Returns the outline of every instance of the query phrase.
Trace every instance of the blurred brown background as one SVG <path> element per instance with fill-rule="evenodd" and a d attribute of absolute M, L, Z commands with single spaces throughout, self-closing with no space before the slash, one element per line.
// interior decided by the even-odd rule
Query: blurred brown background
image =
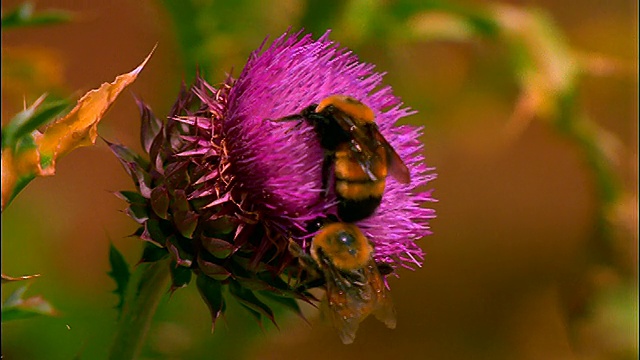
<path fill-rule="evenodd" d="M 554 1 L 505 1 L 519 9 L 539 8 L 551 16 L 574 50 L 615 60 L 614 70 L 580 76 L 577 103 L 594 121 L 617 137 L 615 170 L 630 196 L 620 207 L 622 221 L 615 237 L 613 265 L 597 265 L 590 256 L 596 211 L 593 175 L 577 146 L 537 115 L 516 136 L 505 135 L 521 91 L 509 67 L 505 48 L 488 40 L 461 42 L 439 40 L 401 43 L 386 52 L 371 42 L 356 42 L 336 29 L 330 38 L 355 49 L 361 59 L 388 73 L 385 80 L 407 104 L 420 112 L 406 121 L 427 126 L 423 137 L 428 165 L 437 167 L 438 179 L 430 184 L 435 190 L 437 217 L 431 224 L 435 234 L 419 241 L 426 254 L 423 268 L 390 280 L 398 317 L 398 329 L 389 330 L 371 318 L 364 322 L 353 345 L 343 346 L 331 327 L 321 322 L 315 311 L 307 308 L 312 327 L 294 316 L 280 315 L 280 332 L 269 325 L 264 333 L 242 327 L 243 314 L 232 311 L 223 325 L 211 336 L 208 312 L 193 286 L 179 291 L 162 303 L 143 354 L 148 358 L 214 358 L 218 348 L 236 352 L 219 358 L 276 359 L 629 359 L 637 357 L 637 223 L 637 25 L 637 1 Z M 5 359 L 68 359 L 79 353 L 85 359 L 104 357 L 115 326 L 113 283 L 108 277 L 108 244 L 110 240 L 135 264 L 141 248 L 139 240 L 126 238 L 137 226 L 120 211 L 126 205 L 110 193 L 133 186 L 108 148 L 100 140 L 97 146 L 75 151 L 59 162 L 56 176 L 34 180 L 2 215 L 2 271 L 11 275 L 41 273 L 28 292 L 45 296 L 61 313 L 55 318 L 42 317 L 2 324 L 2 352 Z M 36 9 L 59 8 L 79 13 L 78 22 L 2 33 L 3 56 L 38 58 L 46 81 L 3 84 L 2 105 L 3 124 L 22 108 L 23 96 L 29 101 L 53 87 L 76 96 L 136 67 L 156 43 L 159 47 L 131 90 L 150 104 L 159 117 L 168 112 L 184 74 L 179 43 L 166 9 L 155 1 L 36 1 Z M 265 36 L 280 36 L 302 10 L 303 1 L 269 1 L 256 5 L 261 24 L 253 26 L 249 16 L 238 39 L 223 36 L 210 45 L 222 54 L 209 80 L 220 81 L 232 65 L 237 76 L 250 50 L 259 46 Z M 131 96 L 124 93 L 99 127 L 101 136 L 138 148 L 138 111 Z M 3 13 L 19 2 L 3 1 Z M 494 6 L 477 1 L 474 6 Z"/>

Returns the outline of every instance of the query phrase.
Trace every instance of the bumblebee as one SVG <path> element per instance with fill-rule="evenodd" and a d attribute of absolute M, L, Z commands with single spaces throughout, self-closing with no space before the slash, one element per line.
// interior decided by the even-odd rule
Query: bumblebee
<path fill-rule="evenodd" d="M 311 243 L 308 255 L 296 242 L 290 241 L 289 248 L 293 256 L 297 257 L 310 274 L 324 279 L 326 290 L 326 297 L 321 306 L 324 314 L 328 316 L 339 332 L 340 338 L 345 345 L 353 342 L 359 325 L 366 317 L 372 314 L 390 328 L 395 328 L 396 324 L 395 311 L 383 278 L 377 265 L 372 257 L 374 249 L 369 241 L 356 225 L 342 222 L 335 222 L 323 226 L 316 234 Z"/>
<path fill-rule="evenodd" d="M 344 95 L 333 95 L 326 98 L 319 103 L 310 105 L 297 114 L 287 116 L 273 121 L 305 120 L 314 127 L 325 153 L 322 169 L 322 184 L 326 194 L 329 184 L 330 171 L 333 164 L 334 184 L 335 192 L 339 201 L 338 214 L 342 221 L 353 222 L 369 217 L 380 204 L 386 183 L 388 173 L 402 183 L 410 183 L 410 172 L 398 154 L 380 132 L 375 120 L 373 110 L 358 100 Z"/>

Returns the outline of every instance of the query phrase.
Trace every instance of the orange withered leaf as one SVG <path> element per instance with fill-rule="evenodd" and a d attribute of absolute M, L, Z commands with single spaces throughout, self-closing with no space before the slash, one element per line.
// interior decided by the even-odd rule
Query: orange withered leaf
<path fill-rule="evenodd" d="M 74 149 L 79 147 L 93 145 L 97 137 L 97 125 L 105 113 L 121 92 L 125 88 L 135 80 L 151 55 L 150 53 L 142 64 L 130 72 L 119 76 L 111 83 L 103 83 L 101 87 L 90 91 L 84 95 L 67 115 L 48 126 L 43 133 L 35 137 L 44 171 L 48 166 L 54 167 L 56 158 L 64 155 Z"/>
<path fill-rule="evenodd" d="M 8 148 L 2 148 L 2 210 L 29 181 L 38 176 L 50 176 L 55 174 L 55 165 L 57 160 L 76 148 L 95 144 L 98 124 L 117 97 L 126 87 L 135 81 L 138 75 L 144 67 L 155 49 L 155 47 L 141 64 L 129 73 L 119 75 L 112 83 L 104 83 L 97 89 L 91 90 L 79 99 L 75 107 L 66 115 L 54 121 L 41 132 L 36 130 L 27 135 L 28 145 L 20 149 Z"/>
<path fill-rule="evenodd" d="M 21 281 L 32 279 L 40 276 L 40 274 L 28 275 L 21 276 L 17 277 L 13 277 L 2 273 L 1 276 L 1 280 L 2 284 L 10 282 Z"/>

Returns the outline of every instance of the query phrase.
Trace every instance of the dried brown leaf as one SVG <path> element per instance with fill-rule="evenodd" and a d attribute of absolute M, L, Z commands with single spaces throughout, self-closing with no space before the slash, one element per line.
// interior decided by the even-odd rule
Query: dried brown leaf
<path fill-rule="evenodd" d="M 57 160 L 76 148 L 95 144 L 98 124 L 112 104 L 123 90 L 135 80 L 153 53 L 155 47 L 141 64 L 129 73 L 120 75 L 111 83 L 104 83 L 97 89 L 89 91 L 79 100 L 74 108 L 66 115 L 50 124 L 43 132 L 35 131 L 29 135 L 28 146 L 24 146 L 20 149 L 7 148 L 3 149 L 1 158 L 2 176 L 2 193 L 1 204 L 2 210 L 29 181 L 38 176 L 50 176 L 55 174 L 55 165 Z"/>
<path fill-rule="evenodd" d="M 79 100 L 77 104 L 67 115 L 48 126 L 42 134 L 38 135 L 35 139 L 41 159 L 51 159 L 47 167 L 43 168 L 43 172 L 47 172 L 49 167 L 54 168 L 56 159 L 79 147 L 93 145 L 97 137 L 97 126 L 103 116 L 121 92 L 136 79 L 138 75 L 146 64 L 153 52 L 153 50 L 142 63 L 131 72 L 119 76 L 111 83 L 103 83 L 100 88 L 89 91 Z"/>

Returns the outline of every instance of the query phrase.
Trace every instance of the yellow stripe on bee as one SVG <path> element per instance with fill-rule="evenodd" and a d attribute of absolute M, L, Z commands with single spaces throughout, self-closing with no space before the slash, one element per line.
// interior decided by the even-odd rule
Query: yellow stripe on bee
<path fill-rule="evenodd" d="M 342 198 L 355 201 L 363 200 L 369 198 L 381 198 L 385 189 L 385 180 L 379 180 L 374 182 L 358 183 L 350 182 L 346 180 L 336 180 L 336 186 L 335 184 L 336 193 Z"/>
<path fill-rule="evenodd" d="M 336 179 L 348 179 L 352 181 L 368 181 L 369 177 L 364 171 L 358 162 L 351 158 L 348 153 L 342 152 L 337 152 L 334 164 L 334 170 Z"/>
<path fill-rule="evenodd" d="M 362 168 L 361 164 L 352 156 L 353 154 L 351 150 L 346 150 L 349 146 L 342 146 L 335 152 L 334 170 L 336 179 L 343 179 L 353 181 L 370 181 L 369 177 Z M 381 180 L 386 178 L 388 174 L 388 169 L 386 163 L 386 156 L 384 148 L 380 147 L 378 150 L 378 157 L 374 159 L 371 159 L 371 172 L 375 175 L 377 179 Z"/>
<path fill-rule="evenodd" d="M 355 119 L 361 120 L 365 122 L 375 122 L 375 116 L 373 110 L 355 98 L 344 95 L 332 95 L 322 100 L 316 108 L 315 112 L 319 113 L 325 110 L 327 107 L 332 106 L 349 116 Z"/>

